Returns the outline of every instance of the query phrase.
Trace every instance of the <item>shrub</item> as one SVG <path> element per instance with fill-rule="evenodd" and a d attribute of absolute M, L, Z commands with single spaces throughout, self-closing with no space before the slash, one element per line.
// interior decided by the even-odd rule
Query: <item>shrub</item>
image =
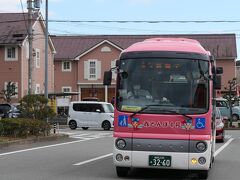
<path fill-rule="evenodd" d="M 48 99 L 43 96 L 39 95 L 26 95 L 20 100 L 20 104 L 19 108 L 21 112 L 21 117 L 27 118 L 38 119 L 43 120 L 47 118 L 51 118 L 55 116 L 55 114 L 52 109 L 48 106 Z"/>
<path fill-rule="evenodd" d="M 40 136 L 41 135 L 45 136 L 50 134 L 50 129 L 51 129 L 49 124 L 42 120 L 31 119 L 17 118 L 8 118 L 0 120 L 0 135 L 3 136 L 23 137 L 32 136 L 32 135 L 36 136 Z"/>

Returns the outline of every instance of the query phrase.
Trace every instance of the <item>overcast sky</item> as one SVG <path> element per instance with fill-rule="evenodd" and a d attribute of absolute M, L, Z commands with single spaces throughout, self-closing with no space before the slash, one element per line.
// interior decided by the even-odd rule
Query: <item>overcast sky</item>
<path fill-rule="evenodd" d="M 193 23 L 189 22 L 183 23 L 170 22 L 166 23 L 110 23 L 65 22 L 59 23 L 53 22 L 49 22 L 49 30 L 51 34 L 191 34 L 214 33 L 236 33 L 238 42 L 240 39 L 240 0 L 158 0 L 49 0 L 49 20 L 73 20 L 78 21 L 87 20 L 85 21 L 93 20 L 102 21 L 100 20 L 110 21 L 108 20 L 117 21 L 183 21 L 239 21 L 239 22 L 223 23 Z M 21 0 L 0 0 L 0 12 L 22 12 L 21 4 Z M 41 11 L 45 17 L 45 0 L 42 1 Z M 22 0 L 24 12 L 27 11 L 26 6 L 27 0 Z"/>

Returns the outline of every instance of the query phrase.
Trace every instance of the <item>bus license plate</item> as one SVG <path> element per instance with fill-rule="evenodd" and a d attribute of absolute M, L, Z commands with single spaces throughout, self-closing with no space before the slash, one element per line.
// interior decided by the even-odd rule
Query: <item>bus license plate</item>
<path fill-rule="evenodd" d="M 171 156 L 165 156 L 153 155 L 149 155 L 149 166 L 165 167 L 171 167 Z"/>

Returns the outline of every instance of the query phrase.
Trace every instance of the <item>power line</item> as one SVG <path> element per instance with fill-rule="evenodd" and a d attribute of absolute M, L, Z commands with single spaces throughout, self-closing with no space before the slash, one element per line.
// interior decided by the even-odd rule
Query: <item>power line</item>
<path fill-rule="evenodd" d="M 49 22 L 66 23 L 240 23 L 240 20 L 171 20 L 157 20 L 151 21 L 133 20 L 49 20 Z"/>
<path fill-rule="evenodd" d="M 158 23 L 240 23 L 240 20 L 155 20 L 151 21 L 133 20 L 48 20 L 49 22 L 58 23 L 147 23 L 151 24 Z M 0 23 L 11 23 L 25 21 L 25 17 L 24 19 L 16 20 L 0 21 Z M 37 20 L 40 21 L 45 21 L 43 20 Z"/>
<path fill-rule="evenodd" d="M 27 23 L 25 17 L 25 15 L 23 5 L 22 0 L 20 0 L 21 5 L 22 13 L 24 19 L 25 25 L 26 30 L 28 30 Z"/>

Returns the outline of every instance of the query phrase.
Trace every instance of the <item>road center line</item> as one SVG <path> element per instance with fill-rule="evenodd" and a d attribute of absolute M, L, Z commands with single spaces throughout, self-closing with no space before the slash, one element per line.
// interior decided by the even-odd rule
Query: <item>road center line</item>
<path fill-rule="evenodd" d="M 92 139 L 84 139 L 82 140 L 73 141 L 69 142 L 56 144 L 45 146 L 38 147 L 34 148 L 25 149 L 16 151 L 9 152 L 0 154 L 0 156 L 2 156 L 14 154 L 24 152 L 36 150 L 43 149 L 47 148 L 60 146 L 65 145 L 77 143 L 87 141 Z"/>
<path fill-rule="evenodd" d="M 101 156 L 91 159 L 84 161 L 74 164 L 72 165 L 78 166 L 82 165 L 95 161 L 108 157 L 113 155 L 113 153 L 109 153 L 111 154 L 108 154 Z"/>
<path fill-rule="evenodd" d="M 232 138 L 228 140 L 225 144 L 215 151 L 214 156 L 215 157 L 225 148 L 235 139 L 233 138 Z"/>

